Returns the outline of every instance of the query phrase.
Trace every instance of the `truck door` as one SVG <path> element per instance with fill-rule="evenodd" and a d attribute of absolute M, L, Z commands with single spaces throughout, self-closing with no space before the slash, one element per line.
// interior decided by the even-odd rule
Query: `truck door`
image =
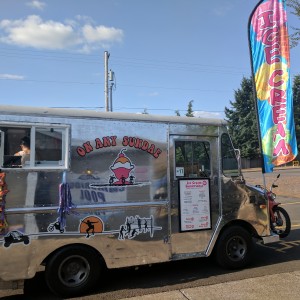
<path fill-rule="evenodd" d="M 198 256 L 204 255 L 210 241 L 219 216 L 220 209 L 219 178 L 218 136 L 192 136 L 170 135 L 170 175 L 171 189 L 170 193 L 171 197 L 171 245 L 173 257 L 184 255 L 190 256 L 194 254 Z"/>

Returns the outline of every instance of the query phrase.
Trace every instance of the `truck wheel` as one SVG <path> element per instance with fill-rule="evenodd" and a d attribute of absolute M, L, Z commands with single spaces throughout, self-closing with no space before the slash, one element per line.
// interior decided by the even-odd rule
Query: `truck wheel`
<path fill-rule="evenodd" d="M 103 263 L 102 259 L 98 253 L 92 249 L 81 245 L 74 245 L 67 247 L 60 250 L 53 255 L 46 264 L 45 273 L 45 279 L 50 290 L 55 294 L 62 297 L 70 297 L 85 294 L 92 291 L 91 290 L 96 284 L 100 278 L 101 272 L 103 268 Z"/>
<path fill-rule="evenodd" d="M 226 228 L 222 234 L 219 239 L 216 246 L 215 252 L 215 256 L 218 264 L 225 268 L 231 269 L 235 269 L 242 268 L 249 264 L 252 258 L 254 248 L 252 238 L 250 233 L 243 228 L 238 226 L 234 226 Z"/>

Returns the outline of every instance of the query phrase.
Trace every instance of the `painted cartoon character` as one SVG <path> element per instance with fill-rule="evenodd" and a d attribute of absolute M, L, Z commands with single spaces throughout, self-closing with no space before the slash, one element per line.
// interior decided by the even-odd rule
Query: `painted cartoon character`
<path fill-rule="evenodd" d="M 120 226 L 118 240 L 133 239 L 137 236 L 141 234 L 149 233 L 151 238 L 153 237 L 155 229 L 156 230 L 160 230 L 163 228 L 158 226 L 154 226 L 154 219 L 152 215 L 149 217 L 141 217 L 137 215 L 136 216 L 132 216 L 126 217 L 125 223 Z"/>
<path fill-rule="evenodd" d="M 126 149 L 122 149 L 117 158 L 114 162 L 112 166 L 110 168 L 111 170 L 114 174 L 114 178 L 111 176 L 109 181 L 110 185 L 126 185 L 133 184 L 134 182 L 134 176 L 130 174 L 131 172 L 135 167 L 131 162 L 129 158 L 123 153 Z M 113 180 L 116 179 L 116 181 Z"/>
<path fill-rule="evenodd" d="M 61 228 L 61 224 L 58 220 L 57 218 L 56 222 L 52 223 L 50 223 L 47 229 L 48 232 L 50 232 L 54 231 L 55 228 L 57 230 L 60 231 L 60 233 L 62 233 L 65 231 L 63 230 L 65 229 Z"/>
<path fill-rule="evenodd" d="M 96 235 L 94 234 L 99 234 L 103 232 L 104 228 L 104 224 L 101 218 L 99 218 L 96 216 L 91 215 L 86 217 L 82 220 L 81 221 L 79 231 L 80 229 L 80 233 L 84 233 L 86 234 L 86 238 L 91 238 L 89 237 Z"/>
<path fill-rule="evenodd" d="M 89 220 L 85 221 L 82 221 L 83 224 L 84 222 L 87 226 L 86 233 L 87 234 L 86 237 L 88 238 L 91 236 L 89 235 L 94 235 L 95 233 L 95 229 L 94 224 L 99 223 L 97 222 L 93 222 Z"/>
<path fill-rule="evenodd" d="M 14 231 L 10 231 L 4 238 L 4 247 L 8 247 L 12 244 L 15 243 L 19 243 L 23 242 L 26 245 L 30 244 L 29 243 L 29 237 L 21 232 L 17 230 L 12 230 Z"/>

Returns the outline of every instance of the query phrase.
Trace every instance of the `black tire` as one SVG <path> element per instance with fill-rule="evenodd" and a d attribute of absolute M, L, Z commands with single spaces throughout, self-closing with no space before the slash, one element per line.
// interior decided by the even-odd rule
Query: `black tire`
<path fill-rule="evenodd" d="M 284 208 L 280 207 L 276 206 L 278 207 L 273 208 L 273 212 L 276 220 L 275 223 L 271 223 L 271 229 L 272 229 L 274 233 L 278 234 L 280 238 L 284 238 L 288 236 L 290 232 L 291 228 L 291 223 L 290 218 L 288 214 Z"/>
<path fill-rule="evenodd" d="M 231 226 L 224 230 L 217 242 L 214 252 L 217 263 L 221 266 L 227 269 L 234 269 L 243 268 L 251 262 L 253 254 L 254 246 L 251 234 L 243 228 L 239 226 Z"/>
<path fill-rule="evenodd" d="M 45 279 L 50 290 L 55 294 L 61 297 L 71 297 L 85 294 L 93 289 L 100 278 L 104 266 L 102 257 L 94 250 L 85 246 L 79 245 L 73 245 L 64 248 L 58 251 L 47 261 L 45 271 Z"/>
<path fill-rule="evenodd" d="M 50 224 L 47 229 L 49 233 L 50 232 L 53 232 L 54 228 L 54 225 Z"/>

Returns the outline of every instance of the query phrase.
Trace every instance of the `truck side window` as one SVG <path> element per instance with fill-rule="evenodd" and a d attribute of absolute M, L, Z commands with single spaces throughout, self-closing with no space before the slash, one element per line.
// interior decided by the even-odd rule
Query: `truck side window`
<path fill-rule="evenodd" d="M 69 126 L 65 125 L 39 125 L 41 126 L 26 124 L 22 125 L 15 123 L 17 124 L 12 124 L 2 125 L 0 128 L 0 158 L 1 168 L 43 169 L 67 169 L 69 166 Z M 26 137 L 27 153 L 25 158 L 24 154 L 24 148 L 22 144 Z"/>
<path fill-rule="evenodd" d="M 236 177 L 240 175 L 238 164 L 238 161 L 236 157 L 235 151 L 233 147 L 232 143 L 228 134 L 223 134 L 221 138 L 221 148 L 222 162 L 222 166 L 223 174 L 227 177 Z"/>
<path fill-rule="evenodd" d="M 205 141 L 175 141 L 175 156 L 176 164 L 175 169 L 176 177 L 209 177 L 211 173 L 210 158 L 210 146 L 209 142 Z"/>
<path fill-rule="evenodd" d="M 46 164 L 50 165 L 55 166 L 63 165 L 64 155 L 63 138 L 64 130 L 60 128 L 53 128 L 55 127 L 47 128 L 40 127 L 36 128 L 35 143 L 35 147 L 36 159 L 35 164 Z"/>

